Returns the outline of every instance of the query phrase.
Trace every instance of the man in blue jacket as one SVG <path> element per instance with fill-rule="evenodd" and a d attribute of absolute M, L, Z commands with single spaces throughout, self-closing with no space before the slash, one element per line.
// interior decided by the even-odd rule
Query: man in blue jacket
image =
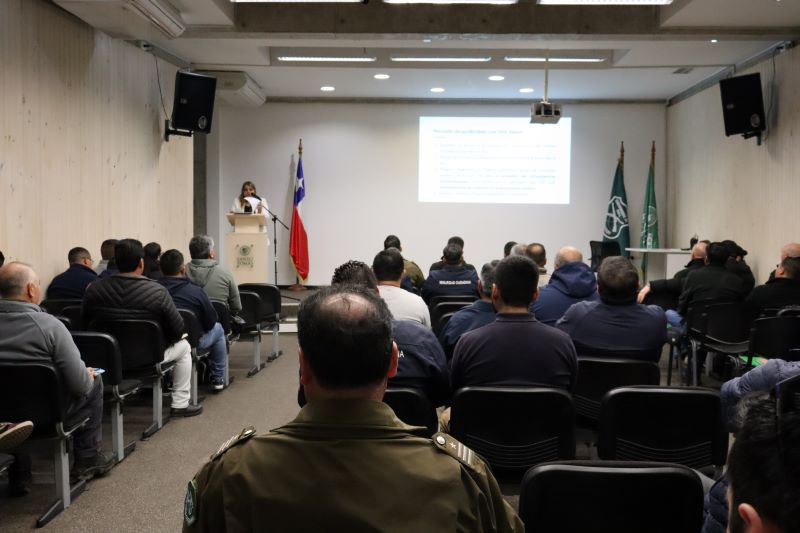
<path fill-rule="evenodd" d="M 441 269 L 432 269 L 422 288 L 422 296 L 426 303 L 430 303 L 433 297 L 442 295 L 473 296 L 477 295 L 478 276 L 474 269 L 467 268 L 462 262 L 463 258 L 463 247 L 454 243 L 446 246 L 443 251 L 444 265 Z"/>
<path fill-rule="evenodd" d="M 598 300 L 597 283 L 594 274 L 589 266 L 583 263 L 583 256 L 577 248 L 567 246 L 560 249 L 555 257 L 554 270 L 549 283 L 540 289 L 540 295 L 533 305 L 532 310 L 537 320 L 545 324 L 554 325 L 564 314 L 571 305 L 583 300 L 594 301 Z"/>
<path fill-rule="evenodd" d="M 197 317 L 204 332 L 199 342 L 199 349 L 210 349 L 210 357 L 211 383 L 213 391 L 221 391 L 224 386 L 225 361 L 227 356 L 227 348 L 223 328 L 217 320 L 217 314 L 205 291 L 185 277 L 185 270 L 184 257 L 178 250 L 173 249 L 162 253 L 160 260 L 161 270 L 164 276 L 159 281 L 169 292 L 177 308 L 192 310 Z"/>
<path fill-rule="evenodd" d="M 91 255 L 88 250 L 82 247 L 74 247 L 68 253 L 68 260 L 70 265 L 68 269 L 54 278 L 47 289 L 47 299 L 82 299 L 87 286 L 97 279 L 97 275 L 92 268 L 93 262 Z"/>

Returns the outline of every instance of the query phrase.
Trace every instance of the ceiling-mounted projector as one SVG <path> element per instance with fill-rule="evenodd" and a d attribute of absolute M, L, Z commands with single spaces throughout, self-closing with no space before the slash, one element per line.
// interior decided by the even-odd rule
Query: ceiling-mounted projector
<path fill-rule="evenodd" d="M 561 119 L 561 107 L 560 105 L 545 101 L 542 101 L 531 105 L 531 116 L 530 123 L 537 124 L 555 124 Z"/>

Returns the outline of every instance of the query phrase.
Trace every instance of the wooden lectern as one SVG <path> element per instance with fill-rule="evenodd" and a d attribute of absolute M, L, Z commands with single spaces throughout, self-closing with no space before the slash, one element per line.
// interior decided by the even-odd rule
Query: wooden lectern
<path fill-rule="evenodd" d="M 268 249 L 270 244 L 267 232 L 267 217 L 262 214 L 250 214 L 228 213 L 227 218 L 234 231 L 227 233 L 226 266 L 232 272 L 237 284 L 250 283 L 268 283 L 269 276 L 268 269 L 269 262 Z"/>

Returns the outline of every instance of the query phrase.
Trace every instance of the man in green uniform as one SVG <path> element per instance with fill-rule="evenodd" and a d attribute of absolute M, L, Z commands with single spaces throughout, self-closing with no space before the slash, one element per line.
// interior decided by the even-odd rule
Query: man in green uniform
<path fill-rule="evenodd" d="M 334 285 L 311 296 L 301 304 L 298 316 L 300 377 L 309 401 L 292 423 L 258 436 L 250 428 L 223 444 L 189 484 L 184 505 L 184 532 L 280 531 L 345 531 L 349 532 L 434 531 L 524 531 L 524 526 L 503 497 L 487 466 L 470 450 L 446 434 L 435 434 L 433 440 L 414 436 L 415 427 L 404 425 L 381 400 L 389 377 L 396 373 L 399 352 L 392 339 L 391 316 L 384 302 L 372 291 L 353 285 Z"/>
<path fill-rule="evenodd" d="M 426 278 L 419 267 L 415 262 L 403 257 L 405 274 L 410 278 L 411 282 L 416 289 L 421 290 Z M 399 237 L 393 235 L 388 235 L 384 241 L 384 250 L 391 248 L 395 248 L 402 252 L 402 248 Z"/>

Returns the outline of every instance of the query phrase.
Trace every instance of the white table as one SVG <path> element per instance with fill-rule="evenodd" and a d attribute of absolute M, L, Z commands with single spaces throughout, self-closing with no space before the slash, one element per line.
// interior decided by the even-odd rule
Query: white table
<path fill-rule="evenodd" d="M 643 283 L 647 283 L 651 280 L 671 278 L 676 273 L 682 269 L 689 260 L 690 250 L 657 248 L 626 248 L 627 251 L 639 255 L 643 258 L 646 253 L 648 260 L 648 265 L 646 274 Z"/>

